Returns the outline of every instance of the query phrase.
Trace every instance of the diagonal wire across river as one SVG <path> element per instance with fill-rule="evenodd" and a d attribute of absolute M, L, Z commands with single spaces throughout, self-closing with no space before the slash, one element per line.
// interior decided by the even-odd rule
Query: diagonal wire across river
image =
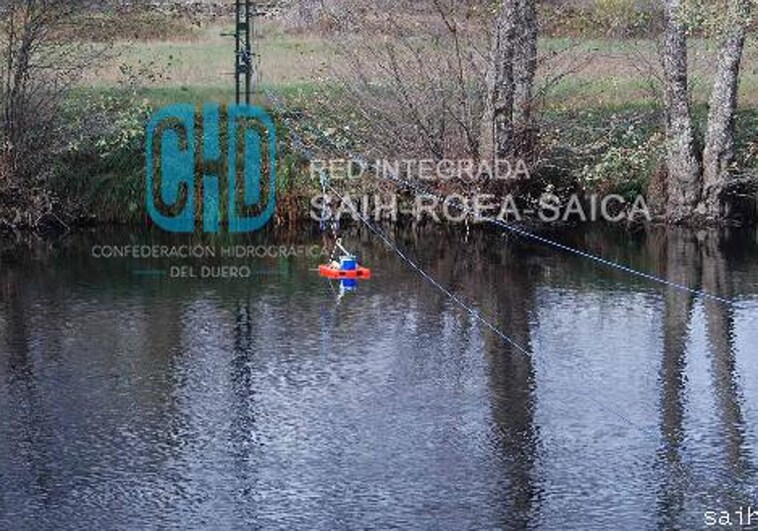
<path fill-rule="evenodd" d="M 442 285 L 404 252 L 380 229 L 374 225 L 353 206 L 353 210 L 358 219 L 375 235 L 380 239 L 416 272 L 460 307 L 521 354 L 532 357 L 533 353 L 503 332 L 471 305 Z M 641 277 L 693 295 L 696 295 L 728 305 L 734 305 L 733 301 L 716 295 L 691 288 L 629 267 L 572 247 L 567 246 L 532 233 L 520 227 L 497 220 L 488 219 L 493 223 L 513 233 L 592 260 L 603 265 Z M 300 136 L 289 123 L 286 109 L 277 96 L 267 89 L 265 93 L 284 121 L 294 148 L 300 155 L 310 161 L 316 158 L 314 154 L 305 144 Z M 640 425 L 621 412 L 601 402 L 585 388 L 583 395 L 602 409 L 611 414 L 656 443 L 660 441 L 660 433 Z M 708 481 L 699 474 L 692 472 L 682 461 L 674 465 L 682 479 L 692 487 L 708 485 Z M 327 188 L 343 201 L 345 197 L 329 183 L 328 175 L 320 167 L 318 171 L 323 189 Z M 417 187 L 397 177 L 392 177 L 394 181 L 413 190 L 420 191 Z M 358 156 L 351 159 L 371 169 L 371 164 Z M 576 375 L 587 384 L 593 383 L 582 373 Z"/>
<path fill-rule="evenodd" d="M 602 257 L 583 250 L 550 239 L 527 230 L 519 225 L 508 223 L 503 220 L 485 217 L 480 220 L 506 230 L 513 234 L 581 257 L 610 268 L 683 292 L 730 306 L 735 305 L 735 301 L 710 292 L 689 287 Z M 388 168 L 378 172 L 376 166 L 361 156 L 351 153 L 347 153 L 350 160 L 358 163 L 365 170 L 372 170 L 377 176 L 386 178 L 412 191 L 442 200 L 442 197 L 398 176 Z M 288 125 L 295 147 L 308 161 L 316 158 L 313 153 L 305 144 L 300 136 L 295 133 L 293 128 Z M 266 94 L 285 121 L 287 112 L 282 103 L 270 90 L 266 90 Z M 337 147 L 320 130 L 310 128 L 313 133 L 332 147 Z M 319 173 L 323 182 L 328 182 L 328 177 L 320 168 Z"/>

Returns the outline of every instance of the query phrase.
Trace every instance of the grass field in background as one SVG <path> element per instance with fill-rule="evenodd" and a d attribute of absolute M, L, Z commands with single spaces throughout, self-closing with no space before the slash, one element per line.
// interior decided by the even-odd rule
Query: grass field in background
<path fill-rule="evenodd" d="M 540 93 L 540 132 L 544 149 L 544 182 L 571 189 L 578 187 L 628 195 L 644 194 L 651 175 L 659 168 L 662 145 L 663 115 L 658 81 L 658 49 L 655 40 L 572 39 L 563 37 L 542 39 L 539 45 L 542 58 L 535 89 Z M 220 35 L 230 28 L 216 25 L 193 29 L 169 40 L 126 40 L 117 43 L 118 58 L 88 78 L 80 91 L 85 98 L 119 93 L 130 75 L 138 89 L 137 96 L 154 108 L 175 103 L 233 102 L 233 40 Z M 287 33 L 271 20 L 260 26 L 259 53 L 259 87 L 269 88 L 287 100 L 290 107 L 301 108 L 321 129 L 339 131 L 353 125 L 336 108 L 324 113 L 323 99 L 340 102 L 344 82 L 334 72 L 345 71 L 346 58 L 328 38 L 312 34 Z M 88 162 L 90 166 L 77 165 L 77 173 L 64 179 L 67 194 L 91 194 L 91 209 L 101 220 L 130 221 L 140 213 L 142 172 L 141 145 L 129 147 L 115 156 Z M 737 114 L 737 157 L 741 168 L 757 168 L 758 156 L 758 46 L 751 42 L 745 52 L 740 90 L 740 109 Z M 704 40 L 691 39 L 693 109 L 696 127 L 704 127 L 712 74 L 714 49 Z M 300 212 L 305 191 L 315 186 L 298 157 L 286 153 L 281 161 L 280 184 L 289 214 Z M 264 94 L 257 92 L 254 103 L 264 103 Z M 557 83 L 549 81 L 563 71 Z M 122 205 L 134 206 L 126 211 Z"/>
<path fill-rule="evenodd" d="M 619 40 L 548 38 L 540 41 L 540 50 L 543 57 L 537 83 L 538 87 L 549 87 L 544 102 L 547 106 L 576 107 L 639 104 L 654 99 L 659 72 L 657 43 L 652 40 Z M 125 41 L 117 43 L 120 57 L 86 80 L 86 85 L 96 88 L 117 86 L 123 81 L 119 66 L 125 65 L 162 75 L 156 80 L 140 80 L 151 96 L 161 104 L 177 96 L 183 101 L 200 101 L 207 98 L 226 100 L 233 95 L 233 40 L 220 34 L 230 29 L 222 26 L 210 26 L 194 30 L 190 38 L 185 36 L 169 41 Z M 290 87 L 328 86 L 335 82 L 334 74 L 344 63 L 344 55 L 336 51 L 336 45 L 317 35 L 286 33 L 275 22 L 261 25 L 258 46 L 260 56 L 259 71 L 260 83 L 285 91 Z M 709 94 L 714 60 L 713 45 L 694 38 L 691 43 L 692 89 L 695 102 L 706 102 Z M 758 46 L 751 41 L 746 48 L 740 88 L 740 105 L 745 106 L 758 106 Z M 557 82 L 549 81 L 561 72 L 569 72 Z"/>

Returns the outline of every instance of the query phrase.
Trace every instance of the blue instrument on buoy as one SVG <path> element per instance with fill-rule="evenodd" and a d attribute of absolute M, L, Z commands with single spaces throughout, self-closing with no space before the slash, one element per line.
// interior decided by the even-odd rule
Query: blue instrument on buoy
<path fill-rule="evenodd" d="M 352 281 L 354 287 L 357 280 L 366 280 L 371 278 L 371 270 L 359 265 L 358 261 L 355 255 L 346 250 L 342 245 L 341 240 L 337 239 L 336 246 L 343 254 L 340 256 L 339 261 L 334 260 L 327 264 L 319 266 L 319 273 L 322 277 L 344 281 Z"/>
<path fill-rule="evenodd" d="M 331 279 L 339 280 L 342 293 L 356 290 L 358 284 L 358 280 L 366 280 L 371 278 L 371 270 L 367 268 L 360 266 L 356 256 L 343 247 L 339 238 L 336 242 L 335 252 L 338 248 L 343 254 L 339 257 L 339 261 L 333 260 L 328 264 L 319 266 L 319 272 L 320 276 Z"/>
<path fill-rule="evenodd" d="M 348 254 L 340 257 L 340 271 L 350 272 L 357 271 L 358 266 L 356 257 Z M 348 291 L 353 291 L 357 286 L 359 280 L 352 278 L 347 278 L 340 280 L 341 287 Z"/>

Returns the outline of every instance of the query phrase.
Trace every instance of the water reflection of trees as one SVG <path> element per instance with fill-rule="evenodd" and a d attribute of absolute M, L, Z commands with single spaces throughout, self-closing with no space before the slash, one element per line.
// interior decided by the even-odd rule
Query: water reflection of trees
<path fill-rule="evenodd" d="M 702 484 L 703 477 L 684 462 L 683 455 L 687 435 L 685 431 L 685 417 L 687 410 L 687 379 L 685 372 L 687 364 L 688 342 L 695 301 L 694 295 L 671 290 L 667 290 L 664 296 L 663 341 L 662 363 L 660 371 L 662 456 L 665 472 L 660 494 L 661 521 L 664 527 L 671 528 L 684 517 L 685 493 L 692 490 L 693 484 L 700 490 L 709 486 Z M 722 482 L 738 504 L 750 499 L 747 492 L 739 493 L 739 485 L 745 481 L 750 473 L 749 457 L 745 452 L 744 420 L 735 359 L 733 307 L 713 299 L 702 299 L 713 387 L 715 399 L 715 412 L 723 435 L 721 443 L 723 459 Z M 723 249 L 727 236 L 722 232 L 714 230 L 697 233 L 681 229 L 655 230 L 648 239 L 653 255 L 658 257 L 662 274 L 671 281 L 730 299 L 734 296 L 733 282 Z"/>
<path fill-rule="evenodd" d="M 688 341 L 698 304 L 702 304 L 716 417 L 720 425 L 723 474 L 729 478 L 734 500 L 749 500 L 743 486 L 754 476 L 746 449 L 745 422 L 735 360 L 734 309 L 715 301 L 698 299 L 674 290 L 662 290 L 662 349 L 659 369 L 661 460 L 660 518 L 664 527 L 673 528 L 684 519 L 687 493 L 692 487 L 687 478 L 686 443 Z M 469 235 L 436 227 L 430 232 L 410 228 L 395 235 L 439 282 L 472 303 L 499 329 L 529 350 L 535 303 L 535 287 L 546 282 L 572 282 L 575 289 L 600 290 L 596 265 L 578 268 L 568 263 L 564 279 L 555 270 L 550 279 L 543 278 L 540 266 L 528 267 L 533 248 L 503 244 L 500 239 L 474 231 Z M 535 414 L 536 377 L 532 359 L 483 329 L 483 351 L 487 373 L 490 420 L 503 479 L 492 492 L 504 523 L 516 528 L 525 528 L 539 506 L 537 459 L 539 435 Z M 52 287 L 86 276 L 110 294 L 97 301 L 98 290 L 82 287 L 79 297 L 93 296 L 93 304 L 105 308 L 116 299 L 132 296 L 129 277 L 116 278 L 99 264 L 75 262 L 74 271 L 46 273 L 47 277 L 31 279 L 10 270 L 0 274 L 0 353 L 8 352 L 0 362 L 0 378 L 15 378 L 26 395 L 13 400 L 35 406 L 35 380 L 30 342 L 35 333 L 32 314 L 45 307 L 43 318 L 62 326 L 74 306 L 60 297 Z M 200 297 L 198 288 L 184 289 L 180 286 L 143 290 L 141 302 L 145 325 L 139 330 L 129 331 L 109 319 L 99 324 L 106 336 L 108 329 L 143 335 L 132 376 L 139 400 L 150 401 L 156 414 L 146 432 L 164 434 L 160 444 L 179 445 L 177 435 L 182 433 L 172 389 L 155 382 L 154 374 L 172 374 L 185 337 L 194 333 L 182 323 L 183 305 Z M 225 306 L 223 326 L 230 331 L 234 350 L 229 368 L 233 397 L 229 407 L 239 484 L 253 489 L 257 479 L 248 464 L 256 458 L 255 438 L 257 406 L 256 353 L 266 332 L 260 309 L 260 291 L 256 288 L 230 296 L 234 288 L 225 287 L 215 303 Z M 651 231 L 641 245 L 633 247 L 645 269 L 654 270 L 672 281 L 728 297 L 746 290 L 736 284 L 727 235 L 711 231 L 697 233 L 680 229 Z M 367 262 L 381 264 L 383 292 L 376 294 L 376 305 L 366 305 L 366 313 L 380 313 L 382 307 L 411 295 L 420 324 L 428 337 L 448 337 L 452 335 L 440 316 L 455 316 L 463 342 L 476 336 L 470 316 L 451 307 L 444 297 L 438 296 L 400 261 L 393 258 L 381 243 L 364 235 L 355 239 L 365 244 Z M 337 321 L 328 319 L 310 330 L 328 330 Z M 29 433 L 49 432 L 52 427 L 28 426 Z M 614 244 L 599 238 L 607 247 L 601 254 L 612 255 Z M 623 289 L 637 289 L 635 284 L 618 277 Z M 387 331 L 373 330 L 365 334 L 369 340 Z M 49 347 L 55 338 L 50 336 L 44 339 Z M 296 298 L 300 289 L 286 292 Z M 567 278 L 578 271 L 580 280 Z M 29 417 L 29 424 L 43 416 Z M 57 328 L 48 325 L 45 334 Z"/>
<path fill-rule="evenodd" d="M 493 495 L 492 503 L 503 526 L 516 529 L 526 528 L 535 516 L 534 512 L 538 507 L 537 473 L 536 468 L 538 437 L 535 419 L 535 373 L 531 356 L 488 330 L 483 332 L 485 364 L 489 378 L 487 395 L 490 401 L 491 435 L 500 454 L 495 458 L 503 467 L 502 476 Z M 484 317 L 526 351 L 531 351 L 530 325 L 535 302 L 535 274 L 526 266 L 527 258 L 522 249 L 500 243 L 494 245 L 492 236 L 475 231 L 468 234 L 457 234 L 437 240 L 433 253 L 438 258 L 433 267 L 433 275 L 466 301 L 471 301 Z M 450 240 L 464 237 L 465 245 L 449 245 Z M 460 311 L 462 322 L 470 322 L 466 314 Z"/>
<path fill-rule="evenodd" d="M 702 478 L 702 471 L 692 470 L 683 455 L 687 439 L 685 420 L 687 413 L 687 367 L 691 349 L 689 338 L 696 304 L 701 304 L 705 321 L 711 382 L 715 400 L 715 414 L 721 430 L 722 484 L 733 500 L 750 500 L 745 488 L 753 473 L 746 450 L 745 423 L 735 361 L 733 307 L 714 300 L 698 298 L 674 289 L 663 289 L 662 350 L 659 372 L 661 455 L 663 465 L 659 498 L 660 518 L 665 527 L 674 528 L 688 517 L 685 510 L 687 497 L 694 487 L 705 497 L 713 494 L 712 474 Z M 534 285 L 546 281 L 530 273 L 528 255 L 520 245 L 493 244 L 493 238 L 473 232 L 464 245 L 442 248 L 448 238 L 439 238 L 428 254 L 439 257 L 431 273 L 455 292 L 472 301 L 496 326 L 522 346 L 530 348 L 530 316 L 534 309 Z M 485 332 L 484 339 L 490 379 L 490 405 L 509 480 L 507 517 L 524 523 L 537 505 L 534 472 L 538 440 L 534 414 L 536 380 L 530 357 L 507 345 L 495 335 Z M 635 236 L 632 247 L 639 255 L 635 257 L 615 256 L 619 261 L 636 262 L 640 268 L 654 272 L 673 282 L 730 298 L 736 293 L 734 270 L 730 268 L 724 247 L 730 240 L 729 235 L 718 231 L 695 231 L 673 228 L 652 230 L 643 237 Z M 581 279 L 569 279 L 581 289 L 594 289 L 583 265 Z M 596 235 L 590 237 L 606 247 L 601 254 L 613 256 L 613 244 Z M 421 263 L 429 263 L 431 258 L 422 256 Z"/>
<path fill-rule="evenodd" d="M 692 295 L 667 289 L 664 295 L 663 326 L 663 351 L 659 375 L 661 394 L 661 434 L 663 442 L 662 452 L 665 463 L 663 478 L 664 483 L 659 494 L 659 505 L 662 509 L 661 516 L 666 528 L 676 528 L 684 512 L 685 503 L 683 486 L 681 449 L 685 439 L 684 427 L 685 407 L 685 372 L 689 324 L 694 301 Z M 692 234 L 673 228 L 669 233 L 664 232 L 650 235 L 650 243 L 657 255 L 658 272 L 673 282 L 687 286 L 697 286 L 699 274 L 697 242 Z"/>
<path fill-rule="evenodd" d="M 734 327 L 734 308 L 713 300 L 706 300 L 704 306 L 706 317 L 706 330 L 710 354 L 711 373 L 718 417 L 722 427 L 725 463 L 725 475 L 737 484 L 747 481 L 752 473 L 749 457 L 746 453 L 745 424 L 742 395 L 739 384 L 739 375 L 736 368 L 736 357 Z M 725 237 L 718 233 L 711 233 L 702 244 L 702 285 L 705 292 L 718 293 L 731 299 L 735 294 L 723 247 L 725 243 Z"/>
<path fill-rule="evenodd" d="M 534 512 L 538 506 L 537 472 L 536 467 L 539 435 L 535 419 L 536 398 L 535 393 L 535 371 L 531 356 L 490 333 L 485 338 L 485 353 L 489 365 L 491 410 L 499 444 L 510 485 L 509 492 L 510 509 L 503 514 L 505 524 L 516 529 L 525 529 L 535 516 Z M 490 286 L 491 294 L 486 301 L 486 311 L 494 320 L 496 326 L 527 351 L 531 351 L 530 324 L 535 303 L 534 280 L 524 265 L 526 256 L 509 246 L 493 247 L 485 243 L 483 251 L 486 286 Z"/>

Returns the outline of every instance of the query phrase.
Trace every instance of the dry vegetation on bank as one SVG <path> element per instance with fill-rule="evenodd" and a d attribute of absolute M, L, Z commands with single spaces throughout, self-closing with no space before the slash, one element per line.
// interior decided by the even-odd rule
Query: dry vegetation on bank
<path fill-rule="evenodd" d="M 661 163 L 661 75 L 658 41 L 655 37 L 656 13 L 629 9 L 627 0 L 599 0 L 581 7 L 551 2 L 540 5 L 539 64 L 535 83 L 540 114 L 540 166 L 535 186 L 574 191 L 616 191 L 630 195 L 645 191 Z M 177 101 L 231 100 L 233 94 L 231 73 L 233 57 L 229 38 L 220 34 L 230 29 L 230 18 L 172 17 L 142 10 L 89 16 L 77 26 L 77 34 L 95 43 L 110 42 L 117 53 L 110 59 L 82 74 L 60 114 L 75 123 L 74 116 L 94 107 L 110 114 L 119 128 L 105 127 L 99 140 L 83 133 L 91 124 L 73 132 L 76 148 L 58 158 L 51 194 L 77 198 L 69 210 L 91 212 L 98 220 L 123 221 L 140 217 L 141 141 L 139 125 L 150 108 Z M 316 16 L 304 23 L 291 16 L 262 19 L 259 24 L 259 82 L 281 94 L 313 124 L 329 132 L 335 141 L 393 159 L 398 153 L 377 153 L 376 145 L 367 146 L 371 124 L 355 114 L 351 99 L 345 97 L 345 85 L 357 52 L 384 45 L 387 35 L 336 25 L 334 17 Z M 758 159 L 758 47 L 752 34 L 745 50 L 739 96 L 737 159 L 747 172 L 755 176 Z M 691 87 L 697 120 L 702 123 L 710 89 L 716 47 L 704 29 L 690 39 Z M 426 14 L 404 14 L 403 27 L 419 27 L 417 39 L 424 40 L 435 34 L 430 27 L 441 22 Z M 470 18 L 479 46 L 486 47 L 486 29 L 474 15 Z M 386 72 L 364 68 L 360 74 L 370 76 L 364 82 L 382 85 Z M 285 182 L 305 188 L 308 180 L 289 176 Z M 434 40 L 420 43 L 433 55 L 437 53 Z M 297 165 L 290 160 L 288 172 L 297 172 Z"/>

